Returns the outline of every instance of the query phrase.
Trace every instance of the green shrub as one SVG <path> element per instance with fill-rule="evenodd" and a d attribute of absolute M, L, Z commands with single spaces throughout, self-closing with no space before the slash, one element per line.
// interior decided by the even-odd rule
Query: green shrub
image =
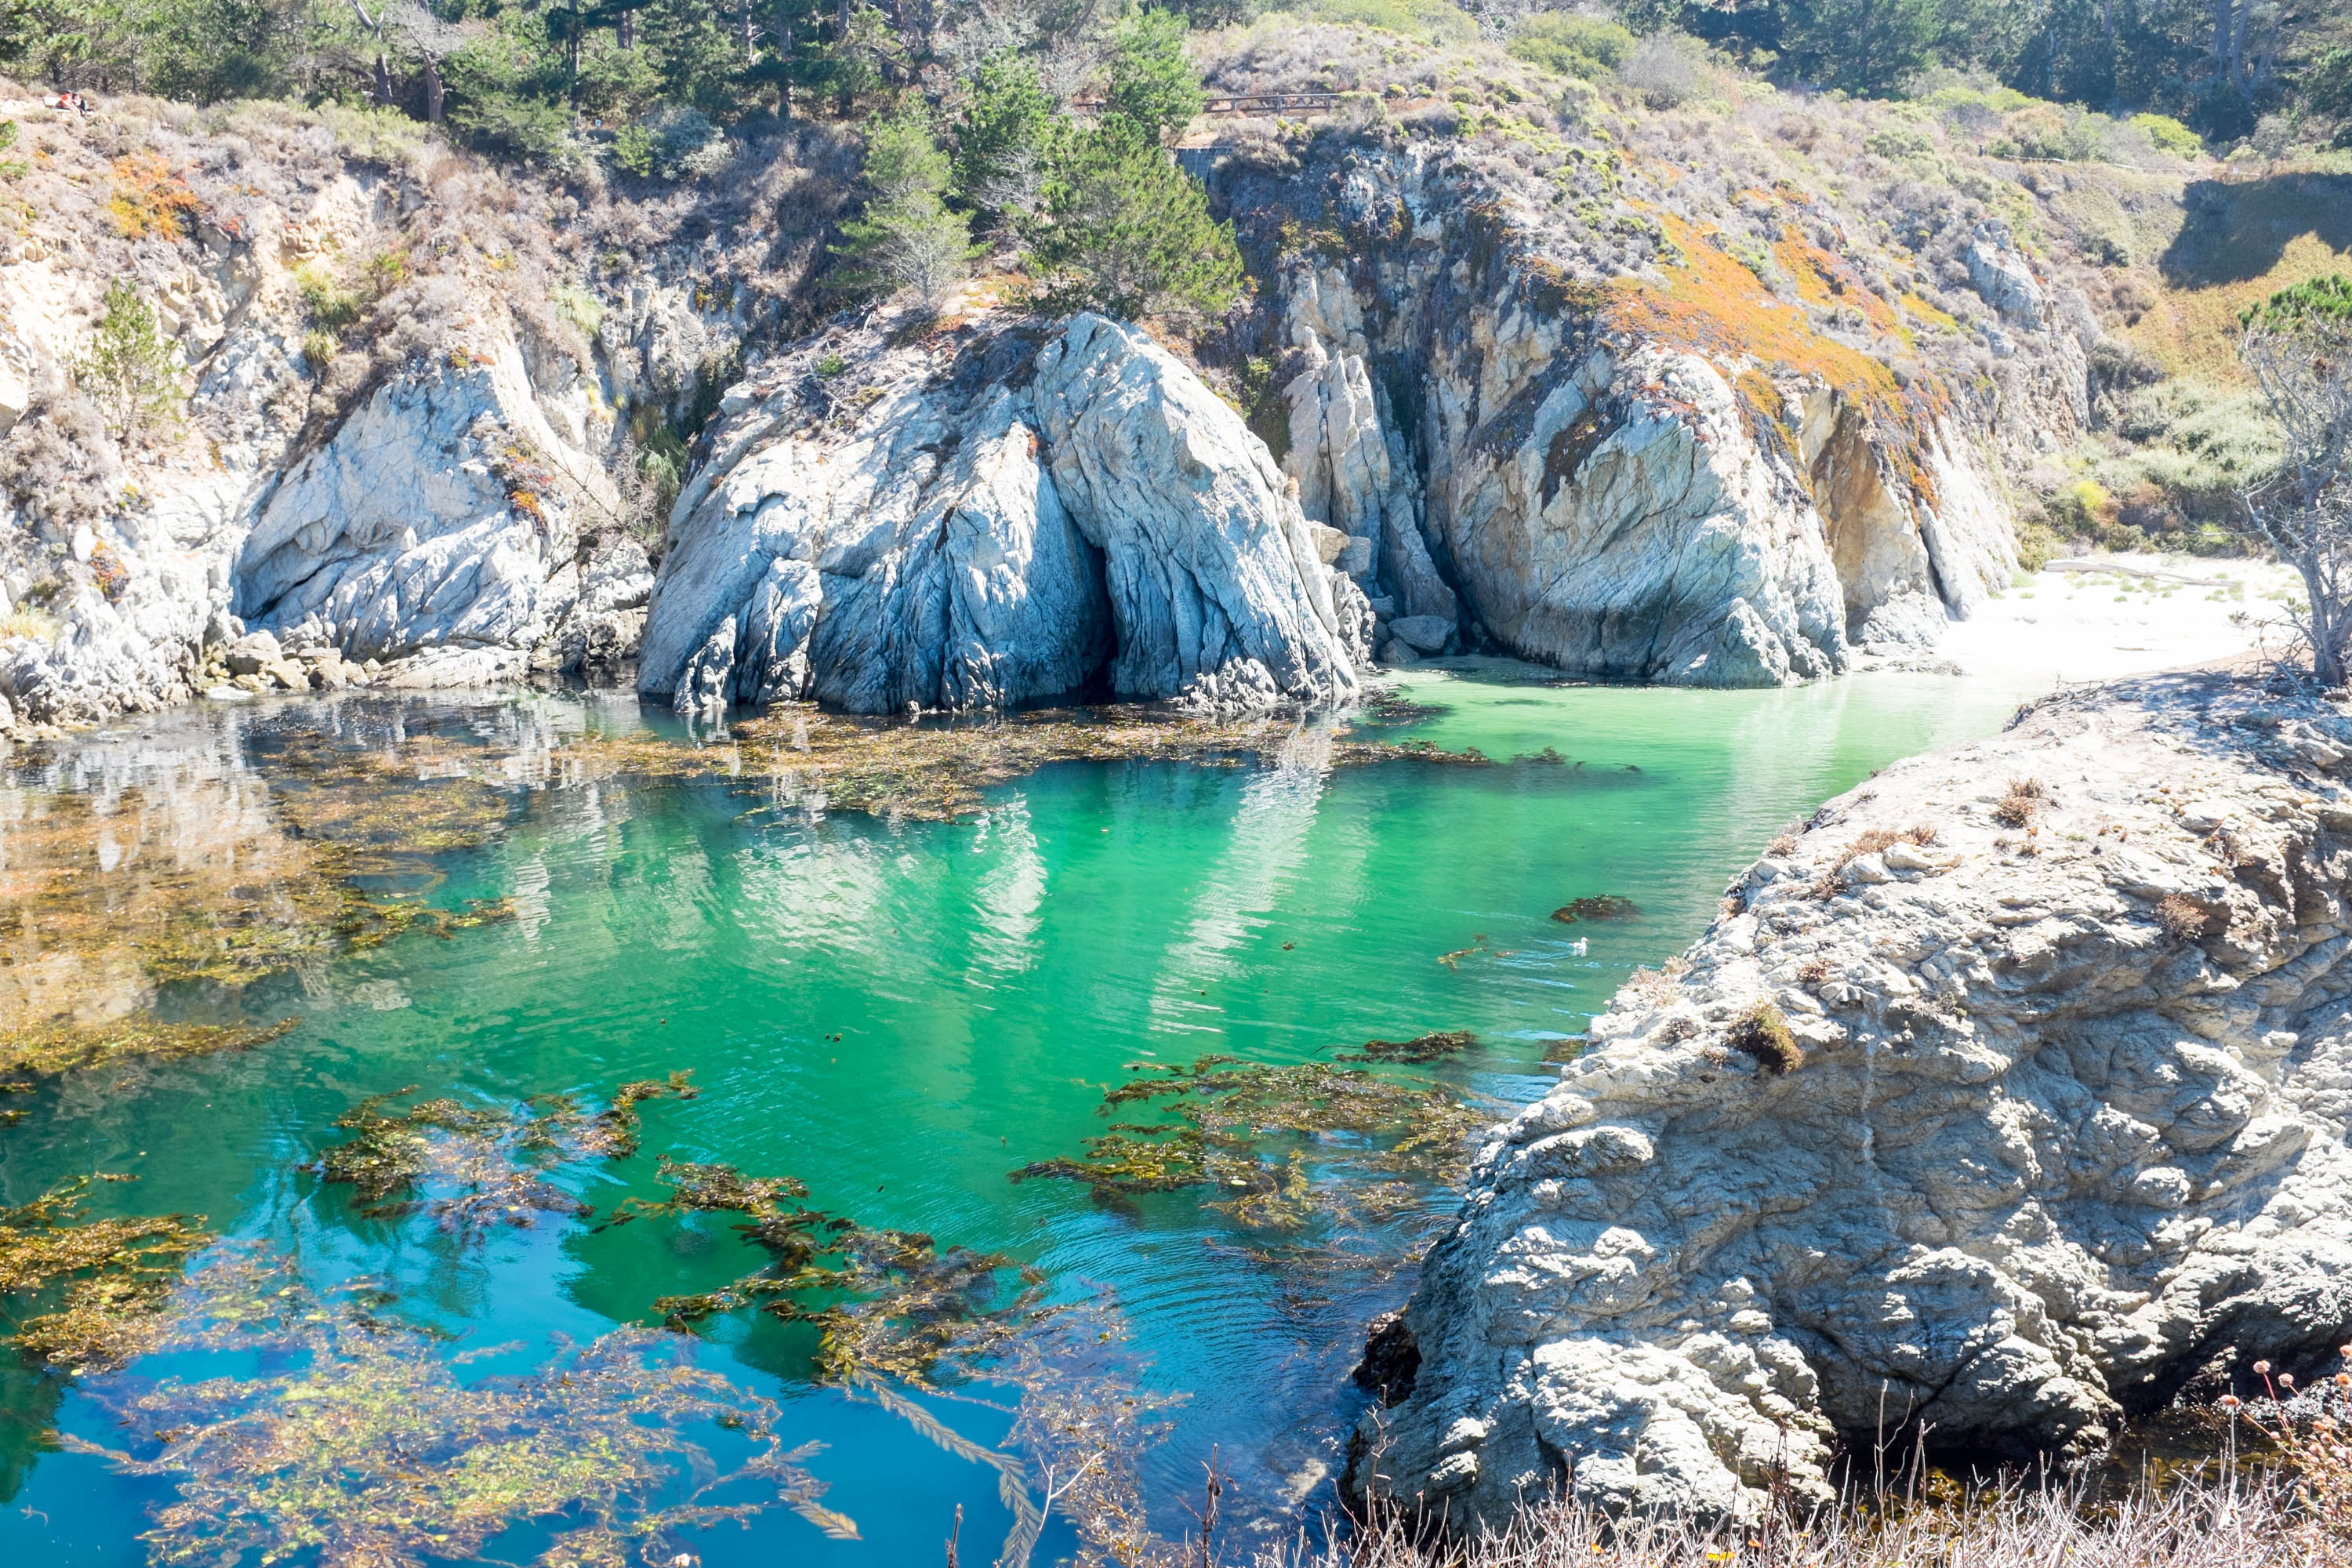
<path fill-rule="evenodd" d="M 1803 1065 L 1804 1055 L 1780 1008 L 1769 1001 L 1759 1003 L 1734 1023 L 1725 1038 L 1725 1044 L 1755 1058 L 1764 1075 L 1778 1075 L 1791 1071 Z"/>
<path fill-rule="evenodd" d="M 1199 112 L 1205 101 L 1199 73 L 1184 51 L 1186 24 L 1181 16 L 1157 9 L 1141 11 L 1124 23 L 1114 36 L 1104 114 L 1123 118 L 1162 142 L 1182 131 Z"/>
<path fill-rule="evenodd" d="M 1218 224 L 1209 214 L 1205 191 L 1157 142 L 1120 117 L 1108 117 L 1095 131 L 1076 138 L 1058 162 L 1045 196 L 1045 220 L 1033 258 L 1044 279 L 1039 303 L 1057 312 L 1090 308 L 1130 321 L 1153 313 L 1213 317 L 1238 298 L 1245 275 L 1230 224 Z"/>
<path fill-rule="evenodd" d="M 2145 132 L 2158 151 L 2179 157 L 2190 158 L 2201 155 L 2204 151 L 2203 140 L 2191 129 L 2176 119 L 2157 113 L 2148 112 L 2133 115 L 2128 122 Z"/>
<path fill-rule="evenodd" d="M 98 407 L 110 430 L 127 445 L 176 416 L 180 399 L 180 370 L 154 314 L 132 282 L 120 278 L 109 285 L 103 296 L 101 318 L 89 347 L 70 366 L 75 382 Z"/>
<path fill-rule="evenodd" d="M 320 329 L 331 334 L 338 334 L 358 319 L 365 305 L 355 292 L 343 288 L 322 268 L 314 264 L 298 270 L 296 278 L 299 292 L 310 321 Z"/>
<path fill-rule="evenodd" d="M 2026 573 L 2039 573 L 2050 561 L 2063 553 L 2065 541 L 2041 517 L 2025 517 L 2019 521 L 2016 531 L 2020 564 Z"/>
<path fill-rule="evenodd" d="M 1890 160 L 1898 160 L 1934 153 L 1936 146 L 1934 140 L 1924 128 L 1897 120 L 1871 133 L 1864 141 L 1865 151 Z"/>
<path fill-rule="evenodd" d="M 1633 51 L 1635 41 L 1633 33 L 1615 22 L 1565 13 L 1535 13 L 1522 18 L 1514 29 L 1507 50 L 1513 57 L 1558 74 L 1592 81 L 1616 68 Z"/>
<path fill-rule="evenodd" d="M 1340 24 L 1356 24 L 1434 43 L 1467 43 L 1477 37 L 1476 22 L 1449 0 L 1313 0 L 1311 11 L 1318 19 Z"/>

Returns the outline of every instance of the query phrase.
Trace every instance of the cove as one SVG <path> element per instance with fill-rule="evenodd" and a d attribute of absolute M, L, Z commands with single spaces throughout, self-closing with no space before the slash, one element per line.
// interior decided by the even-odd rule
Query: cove
<path fill-rule="evenodd" d="M 797 1178 L 826 1213 L 994 1254 L 1032 1270 L 1040 1300 L 1099 1310 L 1107 1389 L 1128 1378 L 1157 1434 L 1136 1475 L 1158 1529 L 1177 1534 L 1212 1449 L 1234 1479 L 1228 1516 L 1264 1537 L 1294 1530 L 1325 1506 L 1361 1394 L 1349 1381 L 1366 1320 L 1410 1289 L 1405 1247 L 1445 1215 L 1446 1193 L 1428 1188 L 1369 1225 L 1269 1235 L 1190 1189 L 1098 1202 L 1083 1184 L 1007 1173 L 1081 1152 L 1130 1064 L 1181 1065 L 1209 1052 L 1283 1067 L 1450 1029 L 1477 1039 L 1421 1075 L 1495 1116 L 1541 1093 L 1555 1059 L 1634 968 L 1663 963 L 1704 929 L 1727 880 L 1780 829 L 1894 758 L 1997 731 L 2030 687 L 1894 673 L 1778 691 L 1712 692 L 1560 685 L 1472 665 L 1394 678 L 1412 710 L 1359 733 L 1483 753 L 1494 766 L 1330 763 L 1311 730 L 1269 757 L 1058 763 L 987 789 L 982 812 L 950 823 L 813 807 L 724 776 L 538 776 L 527 763 L 588 730 L 681 750 L 696 739 L 630 700 L 598 693 L 205 706 L 18 755 L 7 791 L 10 839 L 68 798 L 98 822 L 85 876 L 134 901 L 142 880 L 226 843 L 259 856 L 324 753 L 403 755 L 419 838 L 439 819 L 415 756 L 486 757 L 497 814 L 473 839 L 371 865 L 360 879 L 451 912 L 497 904 L 509 918 L 311 956 L 237 990 L 201 977 L 144 989 L 131 967 L 82 976 L 85 1009 L 148 998 L 161 1018 L 296 1020 L 291 1030 L 244 1051 L 62 1076 L 9 1099 L 22 1116 L 0 1132 L 0 1203 L 21 1205 L 78 1175 L 132 1174 L 89 1192 L 93 1215 L 203 1214 L 227 1255 L 280 1258 L 279 1299 L 363 1302 L 382 1356 L 445 1366 L 451 1384 L 526 1375 L 625 1323 L 656 1324 L 656 1299 L 718 1289 L 766 1261 L 716 1212 L 602 1226 L 626 1198 L 661 1199 L 660 1158 Z M 778 1410 L 803 1503 L 670 1534 L 708 1563 L 929 1563 L 961 1504 L 965 1561 L 989 1561 L 1017 1520 L 993 1469 L 944 1438 L 992 1450 L 1012 1426 L 1019 1391 L 982 1380 L 912 1396 L 820 1381 L 813 1330 L 737 1310 L 703 1321 L 694 1364 Z M 95 1449 L 154 1439 L 124 1415 L 163 1378 L 268 1384 L 299 1405 L 300 1361 L 266 1349 L 177 1345 L 80 1385 L 12 1365 L 0 1388 L 0 1550 L 12 1561 L 103 1565 L 163 1560 L 171 1542 L 141 1539 L 187 1492 L 178 1472 L 132 1473 Z M 542 1210 L 467 1233 L 420 1209 L 374 1215 L 310 1168 L 356 1102 L 397 1091 L 495 1108 L 568 1090 L 593 1110 L 621 1084 L 685 1071 L 697 1096 L 644 1100 L 635 1156 L 555 1164 L 547 1179 L 595 1216 Z M 12 937 L 10 981 L 27 1007 L 65 956 L 29 916 Z M 541 1518 L 490 1531 L 478 1555 L 520 1563 L 562 1544 L 571 1520 Z M 1556 922 L 1561 905 L 1607 894 L 1633 900 L 1638 919 Z M 698 1437 L 722 1473 L 749 1451 L 741 1433 L 719 1425 Z M 1049 1520 L 1034 1560 L 1067 1559 L 1080 1543 Z M 1310 1172 L 1351 1143 L 1335 1131 L 1296 1150 Z M 703 1500 L 774 1500 L 772 1475 Z"/>

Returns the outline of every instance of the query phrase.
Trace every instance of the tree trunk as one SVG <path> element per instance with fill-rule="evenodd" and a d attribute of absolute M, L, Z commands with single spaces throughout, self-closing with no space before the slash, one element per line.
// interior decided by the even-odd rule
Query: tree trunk
<path fill-rule="evenodd" d="M 380 49 L 374 57 L 373 67 L 374 89 L 379 105 L 391 108 L 394 103 L 394 93 L 386 57 Z"/>
<path fill-rule="evenodd" d="M 745 66 L 749 67 L 756 62 L 756 32 L 753 0 L 742 0 L 740 16 L 740 36 Z"/>
<path fill-rule="evenodd" d="M 2250 87 L 2244 63 L 2244 43 L 2252 0 L 2234 0 L 2231 33 L 2230 79 L 2242 94 Z"/>
<path fill-rule="evenodd" d="M 615 28 L 617 47 L 625 50 L 633 49 L 635 46 L 635 13 L 633 9 L 625 9 L 618 14 Z"/>
<path fill-rule="evenodd" d="M 442 121 L 444 112 L 444 86 L 437 66 L 437 59 L 428 53 L 424 58 L 426 100 L 426 116 L 428 122 L 437 124 Z"/>

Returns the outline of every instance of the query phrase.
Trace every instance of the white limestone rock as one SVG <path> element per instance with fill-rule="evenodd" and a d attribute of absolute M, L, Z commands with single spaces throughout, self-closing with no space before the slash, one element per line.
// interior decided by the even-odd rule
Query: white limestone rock
<path fill-rule="evenodd" d="M 610 511 L 618 502 L 601 466 L 558 434 L 536 400 L 519 345 L 503 332 L 474 354 L 411 366 L 375 392 L 322 447 L 297 462 L 262 504 L 236 560 L 235 612 L 249 622 L 334 645 L 352 660 L 399 658 L 425 647 L 529 648 L 548 633 L 547 579 L 572 552 L 576 513 L 584 506 Z"/>
<path fill-rule="evenodd" d="M 2352 727 L 2330 707 L 2275 705 L 2219 676 L 2155 679 L 2052 699 L 1995 742 L 1900 763 L 1822 811 L 1789 858 L 1758 862 L 1679 976 L 1621 992 L 1553 1092 L 1489 1135 L 1456 1227 L 1433 1251 L 1405 1319 L 1421 1360 L 1411 1394 L 1360 1430 L 1352 1484 L 1499 1526 L 1517 1500 L 1562 1484 L 1592 1504 L 1753 1515 L 1780 1458 L 1801 1490 L 1821 1491 L 1833 1434 L 1871 1439 L 1881 1422 L 1932 1426 L 1935 1443 L 2016 1455 L 2095 1451 L 2120 1418 L 2196 1385 L 2218 1394 L 2261 1356 L 2300 1374 L 2333 1369 L 2352 1313 L 2352 795 L 2335 775 L 2352 761 Z M 1774 1005 L 1804 1048 L 1803 1065 L 1775 1077 L 1737 1047 L 1739 1018 Z M 2038 778 L 2049 802 L 2025 833 L 1995 818 L 1996 782 Z M 1866 831 L 1897 835 L 1924 824 L 1935 842 L 1896 841 L 1835 868 Z M 2158 919 L 2165 897 L 2194 899 L 2201 933 Z"/>
<path fill-rule="evenodd" d="M 1102 672 L 1122 698 L 1181 698 L 1225 709 L 1336 700 L 1352 692 L 1370 616 L 1353 584 L 1324 563 L 1318 539 L 1261 442 L 1189 370 L 1138 330 L 1084 314 L 1056 329 L 996 328 L 944 362 L 922 349 L 887 351 L 832 378 L 875 393 L 841 439 L 806 423 L 799 389 L 786 384 L 751 398 L 715 437 L 713 460 L 680 497 L 647 616 L 638 689 L 687 706 L 810 698 L 857 711 L 1008 705 L 1076 691 Z"/>

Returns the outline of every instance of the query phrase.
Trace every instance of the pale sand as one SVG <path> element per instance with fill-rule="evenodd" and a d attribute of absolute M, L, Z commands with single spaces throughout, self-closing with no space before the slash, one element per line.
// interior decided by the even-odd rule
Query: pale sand
<path fill-rule="evenodd" d="M 2101 555 L 2073 563 L 2098 571 L 2044 569 L 1951 628 L 1937 652 L 1969 674 L 2066 684 L 2209 663 L 2266 648 L 2282 654 L 2294 642 L 2284 598 L 2301 596 L 2300 580 L 2291 570 L 2272 563 L 2145 554 Z"/>

